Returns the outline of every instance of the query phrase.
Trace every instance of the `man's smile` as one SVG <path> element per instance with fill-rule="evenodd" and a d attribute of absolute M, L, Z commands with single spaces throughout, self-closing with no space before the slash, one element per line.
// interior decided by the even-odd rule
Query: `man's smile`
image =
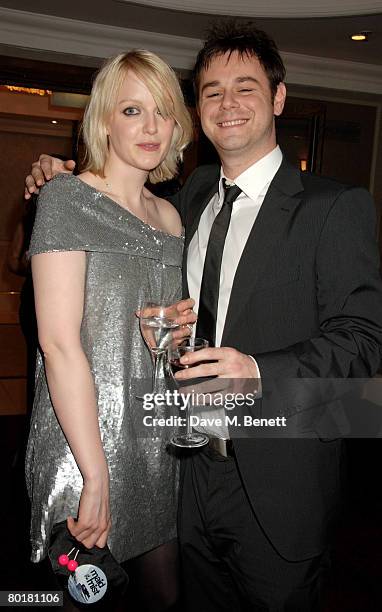
<path fill-rule="evenodd" d="M 227 121 L 219 122 L 216 124 L 220 127 L 226 128 L 229 127 L 234 127 L 239 125 L 243 125 L 247 123 L 248 119 L 234 119 L 236 120 L 231 120 Z"/>

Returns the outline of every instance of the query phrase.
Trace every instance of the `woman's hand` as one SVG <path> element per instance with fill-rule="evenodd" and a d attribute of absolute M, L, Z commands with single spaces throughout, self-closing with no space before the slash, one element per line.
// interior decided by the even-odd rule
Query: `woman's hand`
<path fill-rule="evenodd" d="M 179 328 L 174 330 L 172 335 L 175 342 L 180 344 L 187 337 L 191 336 L 193 329 L 193 324 L 197 321 L 197 316 L 192 309 L 195 303 L 195 302 L 191 297 L 180 301 L 169 307 L 175 312 L 175 320 L 180 326 Z"/>
<path fill-rule="evenodd" d="M 162 316 L 167 316 L 172 320 L 179 324 L 179 328 L 175 329 L 172 333 L 174 339 L 178 340 L 179 342 L 191 335 L 192 331 L 192 325 L 197 321 L 197 316 L 192 309 L 195 303 L 195 302 L 192 298 L 188 298 L 179 301 L 169 306 L 163 307 L 159 306 L 145 307 L 144 312 L 144 316 L 141 310 L 136 311 L 135 315 L 139 317 Z"/>
<path fill-rule="evenodd" d="M 25 190 L 24 195 L 25 199 L 29 199 L 33 193 L 38 194 L 39 192 L 39 188 L 42 186 L 54 176 L 60 173 L 65 173 L 72 174 L 75 167 L 75 162 L 72 160 L 63 161 L 60 159 L 45 154 L 41 154 L 38 161 L 32 164 L 31 173 L 26 177 L 25 184 Z"/>
<path fill-rule="evenodd" d="M 195 323 L 197 319 L 197 315 L 192 311 L 195 302 L 192 298 L 188 298 L 179 301 L 172 305 L 168 307 L 171 311 L 175 311 L 175 319 L 178 324 L 183 325 L 191 325 Z"/>
<path fill-rule="evenodd" d="M 77 522 L 71 516 L 67 520 L 67 526 L 72 536 L 88 548 L 95 546 L 102 548 L 106 545 L 111 526 L 111 521 L 109 499 L 109 477 L 106 471 L 100 478 L 90 479 L 85 479 L 80 501 Z"/>

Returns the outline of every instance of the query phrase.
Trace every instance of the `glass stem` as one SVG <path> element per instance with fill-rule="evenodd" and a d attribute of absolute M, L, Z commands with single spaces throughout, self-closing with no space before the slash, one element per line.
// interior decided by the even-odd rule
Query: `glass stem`
<path fill-rule="evenodd" d="M 186 409 L 186 431 L 185 433 L 186 437 L 191 437 L 192 433 L 191 418 L 191 411 L 189 402 L 187 402 Z"/>
<path fill-rule="evenodd" d="M 162 357 L 164 353 L 157 353 L 153 355 L 154 362 L 153 366 L 152 385 L 152 393 L 154 394 L 158 393 L 157 385 L 158 381 L 161 362 Z"/>

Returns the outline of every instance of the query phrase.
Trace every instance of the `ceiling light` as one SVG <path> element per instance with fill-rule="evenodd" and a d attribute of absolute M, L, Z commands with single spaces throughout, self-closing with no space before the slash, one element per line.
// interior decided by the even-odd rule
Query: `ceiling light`
<path fill-rule="evenodd" d="M 10 91 L 20 93 L 24 93 L 42 96 L 48 95 L 52 95 L 52 91 L 43 89 L 31 88 L 12 85 L 4 85 L 3 87 Z"/>
<path fill-rule="evenodd" d="M 52 124 L 56 124 L 59 122 L 56 120 L 52 120 L 51 122 Z"/>
<path fill-rule="evenodd" d="M 362 31 L 351 35 L 351 38 L 352 40 L 357 42 L 368 41 L 368 37 L 371 32 L 367 31 Z"/>

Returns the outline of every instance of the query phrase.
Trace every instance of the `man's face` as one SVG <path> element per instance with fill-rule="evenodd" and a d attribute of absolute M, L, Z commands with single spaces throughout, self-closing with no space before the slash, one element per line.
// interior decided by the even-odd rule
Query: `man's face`
<path fill-rule="evenodd" d="M 241 165 L 243 170 L 272 150 L 276 145 L 274 115 L 280 115 L 283 109 L 286 93 L 284 84 L 279 84 L 273 102 L 268 77 L 256 56 L 241 56 L 235 51 L 230 58 L 228 53 L 214 58 L 207 70 L 202 71 L 200 76 L 199 95 L 199 112 L 204 132 L 214 145 L 222 160 L 230 164 Z"/>

